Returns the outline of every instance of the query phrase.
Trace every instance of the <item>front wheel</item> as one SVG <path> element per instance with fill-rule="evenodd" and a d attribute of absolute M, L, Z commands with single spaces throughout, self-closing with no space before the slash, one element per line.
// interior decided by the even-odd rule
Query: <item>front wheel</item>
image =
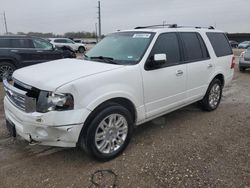
<path fill-rule="evenodd" d="M 222 84 L 220 80 L 218 79 L 214 79 L 210 84 L 206 93 L 206 94 L 202 100 L 201 103 L 202 108 L 207 111 L 212 111 L 216 109 L 219 105 L 221 100 L 222 92 Z"/>
<path fill-rule="evenodd" d="M 8 62 L 0 62 L 0 80 L 2 81 L 4 76 L 5 77 L 9 80 L 10 78 L 11 80 L 12 75 L 15 70 L 15 66 L 12 64 Z"/>
<path fill-rule="evenodd" d="M 101 111 L 95 116 L 91 122 L 87 128 L 86 126 L 85 134 L 81 134 L 80 145 L 85 151 L 98 160 L 102 161 L 106 161 L 114 158 L 120 154 L 125 149 L 129 142 L 132 134 L 133 128 L 133 120 L 130 112 L 125 108 L 117 104 L 113 104 L 107 107 Z"/>

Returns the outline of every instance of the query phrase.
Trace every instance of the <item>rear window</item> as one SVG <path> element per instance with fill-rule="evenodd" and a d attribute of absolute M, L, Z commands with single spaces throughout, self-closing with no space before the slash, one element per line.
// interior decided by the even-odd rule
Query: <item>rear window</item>
<path fill-rule="evenodd" d="M 7 39 L 0 39 L 0 48 L 10 48 L 10 41 Z"/>
<path fill-rule="evenodd" d="M 211 43 L 217 57 L 220 57 L 229 55 L 233 54 L 232 49 L 226 36 L 224 33 L 216 33 L 208 32 L 210 33 L 206 33 Z"/>

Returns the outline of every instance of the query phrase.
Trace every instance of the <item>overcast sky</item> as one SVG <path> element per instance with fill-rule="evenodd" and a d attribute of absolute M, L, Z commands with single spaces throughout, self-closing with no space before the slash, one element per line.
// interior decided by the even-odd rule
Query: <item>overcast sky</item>
<path fill-rule="evenodd" d="M 182 25 L 189 25 L 206 26 L 213 25 L 222 30 L 229 32 L 250 32 L 250 0 L 101 0 L 102 14 L 102 30 L 104 34 L 110 33 L 119 29 L 129 29 L 137 26 L 157 24 L 162 24 L 164 20 L 168 23 L 176 23 Z M 97 0 L 0 0 L 0 33 L 4 33 L 4 25 L 2 13 L 6 11 L 8 30 L 15 33 L 19 31 L 26 32 L 32 31 L 41 32 L 51 32 L 61 34 L 68 31 L 95 31 L 95 24 L 97 21 Z"/>

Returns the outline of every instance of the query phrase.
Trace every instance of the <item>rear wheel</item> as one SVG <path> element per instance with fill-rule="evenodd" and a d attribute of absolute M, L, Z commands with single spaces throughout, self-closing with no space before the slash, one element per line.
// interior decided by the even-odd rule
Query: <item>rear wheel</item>
<path fill-rule="evenodd" d="M 10 78 L 11 80 L 12 75 L 16 68 L 15 67 L 12 63 L 6 62 L 0 62 L 0 80 L 2 81 L 4 76 L 5 77 L 9 80 Z"/>
<path fill-rule="evenodd" d="M 245 70 L 245 68 L 241 67 L 239 67 L 240 72 L 244 72 Z"/>
<path fill-rule="evenodd" d="M 222 92 L 222 84 L 220 80 L 218 79 L 214 79 L 210 84 L 207 91 L 205 96 L 204 97 L 201 102 L 202 108 L 207 111 L 212 111 L 216 109 L 219 105 L 221 100 Z"/>
<path fill-rule="evenodd" d="M 80 146 L 89 154 L 98 160 L 105 161 L 112 159 L 119 155 L 125 149 L 129 142 L 132 134 L 133 128 L 133 120 L 131 114 L 127 109 L 120 105 L 112 102 L 109 106 L 98 112 L 90 123 L 86 128 L 81 135 L 80 140 Z"/>

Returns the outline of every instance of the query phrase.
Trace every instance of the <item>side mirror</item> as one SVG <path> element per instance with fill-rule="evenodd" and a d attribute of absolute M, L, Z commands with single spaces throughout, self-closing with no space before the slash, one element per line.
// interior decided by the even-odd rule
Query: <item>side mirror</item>
<path fill-rule="evenodd" d="M 153 56 L 153 60 L 152 64 L 154 64 L 154 66 L 159 66 L 165 64 L 167 62 L 167 58 L 166 54 L 156 54 Z"/>

